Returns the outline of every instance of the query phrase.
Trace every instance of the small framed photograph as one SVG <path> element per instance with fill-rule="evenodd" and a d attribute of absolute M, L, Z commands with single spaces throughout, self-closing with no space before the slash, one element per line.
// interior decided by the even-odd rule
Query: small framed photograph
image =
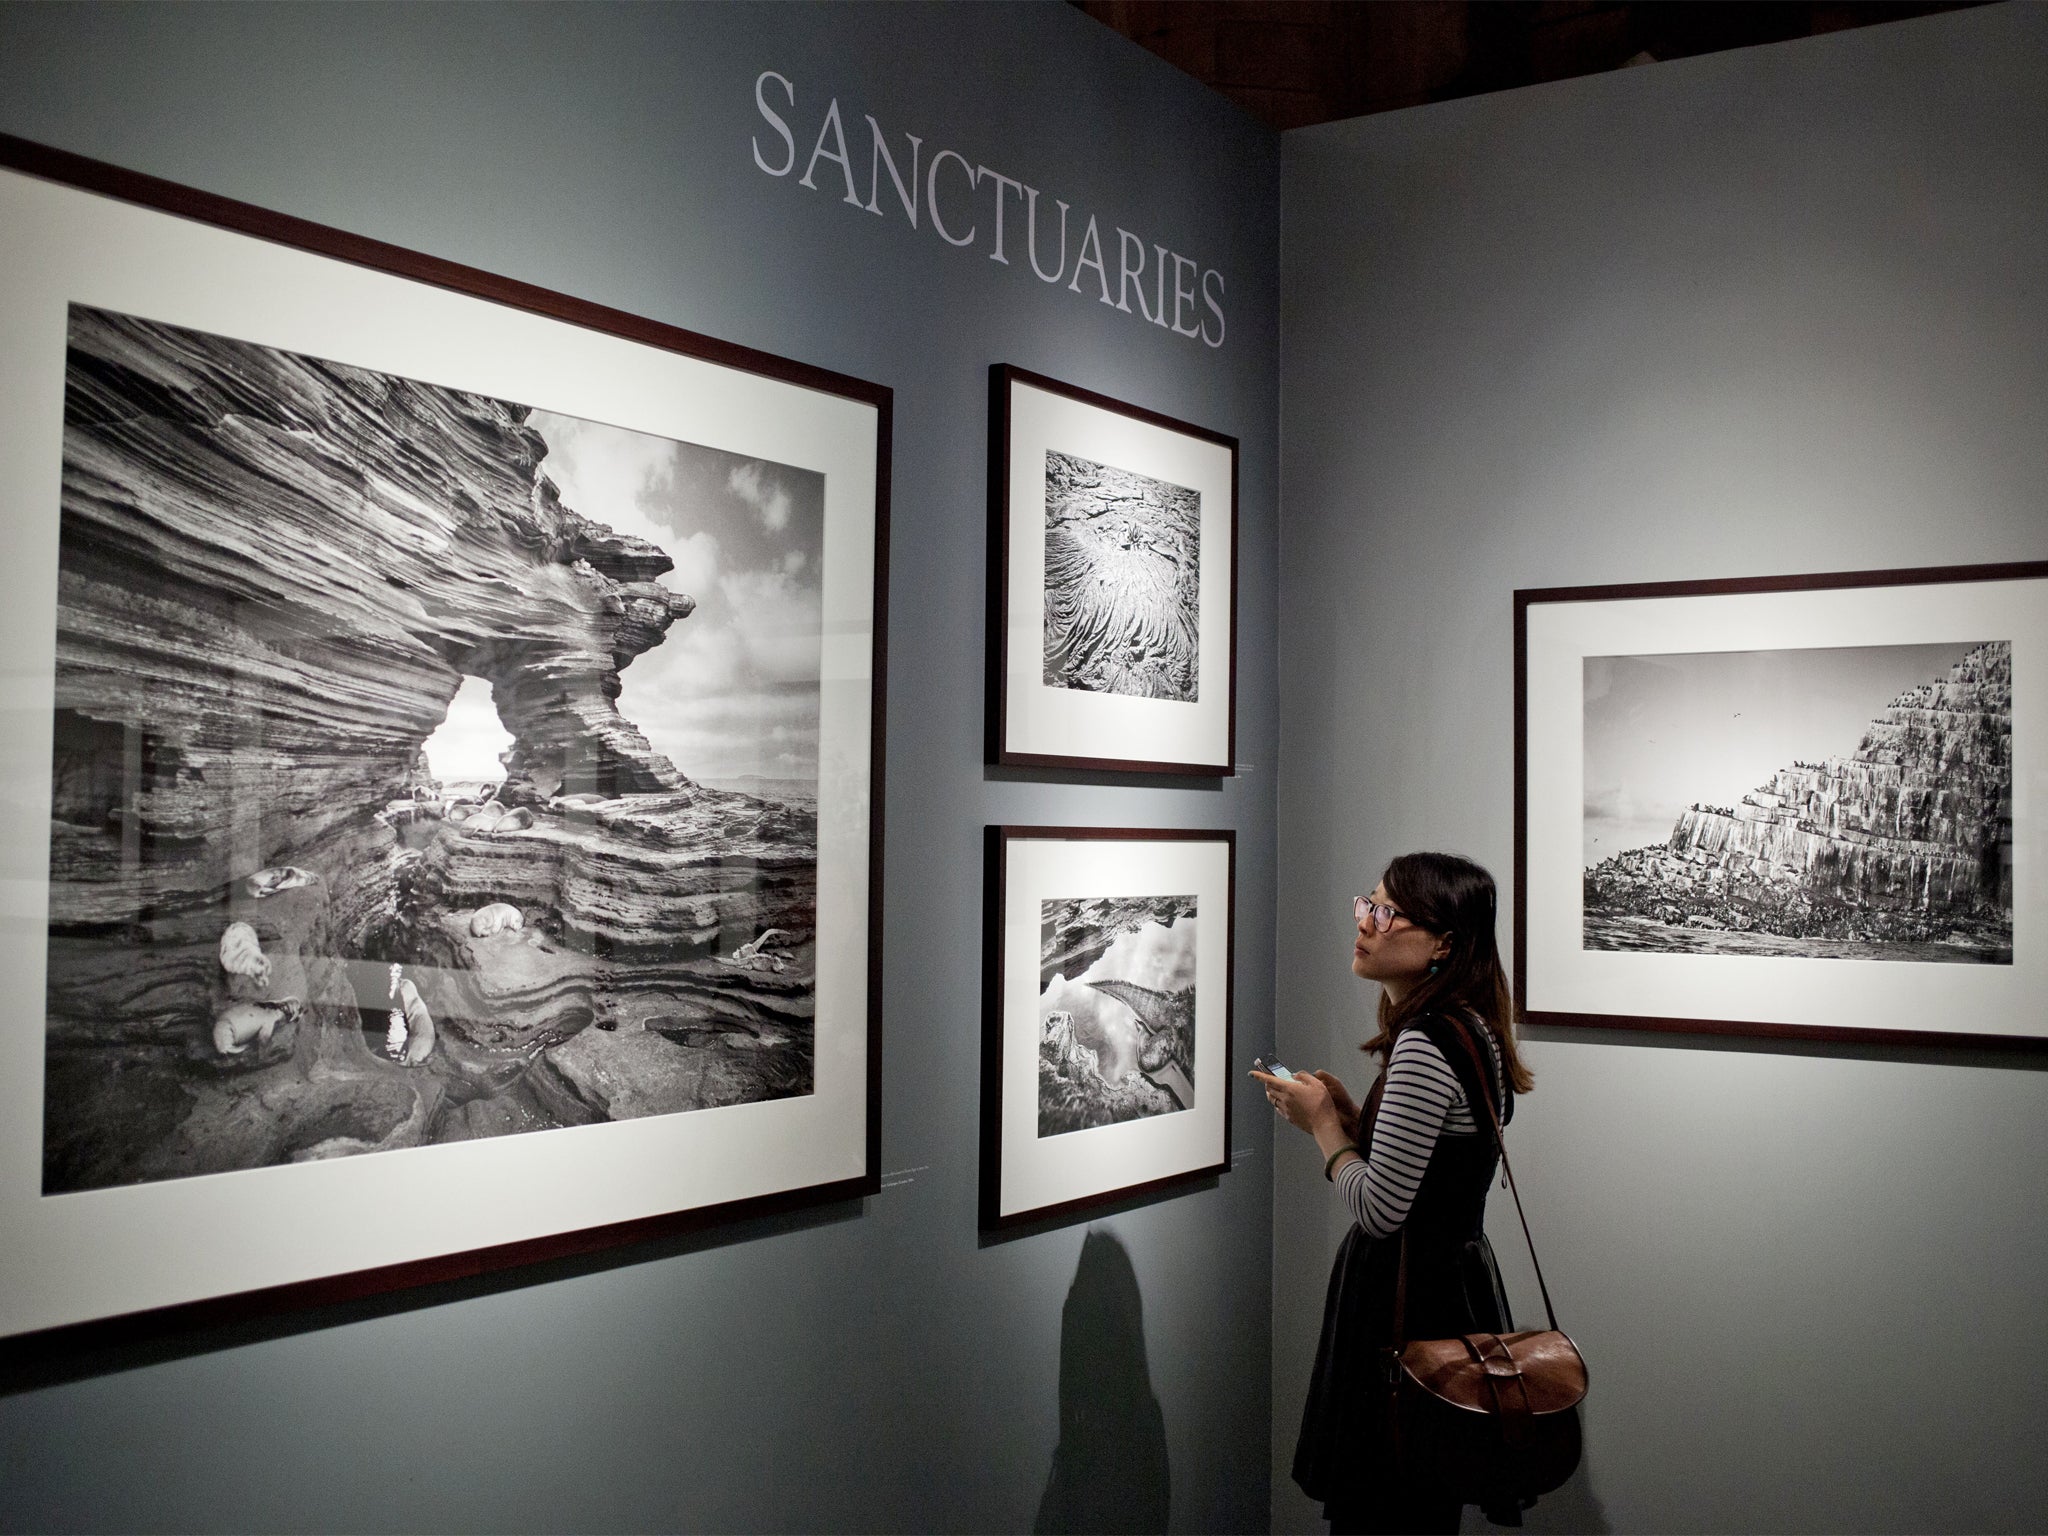
<path fill-rule="evenodd" d="M 1234 768 L 1237 439 L 1017 368 L 992 368 L 989 754 L 1001 764 L 1228 776 Z"/>
<path fill-rule="evenodd" d="M 1532 591 L 1516 593 L 1517 870 L 1515 988 L 1530 1023 L 1902 1044 L 2048 1048 L 2048 562 Z"/>
<path fill-rule="evenodd" d="M 240 1315 L 532 1261 L 877 1188 L 879 821 L 890 391 L 867 383 L 15 140 L 0 140 L 0 513 L 11 538 L 0 621 L 9 660 L 2 954 L 11 986 L 0 1027 L 0 1335 L 40 1333 L 141 1313 Z"/>
<path fill-rule="evenodd" d="M 986 1230 L 1040 1221 L 1227 1171 L 1231 1088 L 1235 836 L 1234 832 L 996 826 L 988 827 L 981 1221 Z"/>

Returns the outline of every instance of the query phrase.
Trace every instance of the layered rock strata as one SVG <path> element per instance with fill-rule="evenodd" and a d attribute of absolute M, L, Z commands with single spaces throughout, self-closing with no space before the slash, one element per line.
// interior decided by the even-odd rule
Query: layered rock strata
<path fill-rule="evenodd" d="M 1072 1079 L 1086 1075 L 1100 1077 L 1099 1053 L 1079 1041 L 1073 1013 L 1063 1010 L 1055 1010 L 1048 1014 L 1041 1026 L 1041 1059 L 1056 1076 Z"/>
<path fill-rule="evenodd" d="M 1081 897 L 1050 900 L 1042 903 L 1040 990 L 1050 985 L 1056 974 L 1076 980 L 1100 959 L 1117 939 L 1149 922 L 1170 928 L 1179 917 L 1195 915 L 1197 899 L 1192 895 L 1147 897 Z"/>
<path fill-rule="evenodd" d="M 1669 925 L 1868 941 L 1953 942 L 1994 949 L 2011 945 L 2011 645 L 1992 641 L 1975 648 L 1944 677 L 1901 694 L 1868 728 L 1853 755 L 1789 764 L 1731 808 L 1696 803 L 1680 815 L 1666 844 L 1616 854 L 1585 872 L 1586 913 L 1652 918 Z"/>
<path fill-rule="evenodd" d="M 1200 495 L 1196 491 L 1062 453 L 1048 451 L 1046 482 L 1044 680 L 1047 686 L 1191 702 L 1198 697 Z"/>
<path fill-rule="evenodd" d="M 1140 1072 L 1132 1071 L 1113 1083 L 1102 1075 L 1097 1051 L 1079 1042 L 1072 1013 L 1054 1010 L 1042 1024 L 1039 1064 L 1039 1137 L 1045 1137 L 1173 1112 L 1184 1107 L 1174 1096 Z"/>
<path fill-rule="evenodd" d="M 810 814 L 693 784 L 616 711 L 621 671 L 694 607 L 661 584 L 669 556 L 567 509 L 541 467 L 548 448 L 520 405 L 101 311 L 73 308 L 67 381 L 53 772 L 45 1187 L 50 1192 L 535 1129 L 809 1091 L 816 834 Z M 518 812 L 464 826 L 455 788 L 422 780 L 421 750 L 467 673 L 488 680 L 512 742 L 497 799 Z M 432 1049 L 410 1066 L 383 1051 L 397 967 L 432 1020 Z M 253 930 L 264 963 L 224 972 L 220 940 L 237 921 Z M 214 1020 L 246 1004 L 236 1023 L 268 1023 L 232 1056 L 215 1048 Z M 513 905 L 521 924 L 469 932 L 478 908 Z"/>

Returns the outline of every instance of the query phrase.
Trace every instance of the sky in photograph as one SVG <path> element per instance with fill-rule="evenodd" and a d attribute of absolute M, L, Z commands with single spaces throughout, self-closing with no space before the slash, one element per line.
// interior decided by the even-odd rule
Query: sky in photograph
<path fill-rule="evenodd" d="M 528 422 L 549 444 L 542 471 L 556 483 L 563 504 L 589 519 L 660 546 L 676 563 L 661 584 L 696 599 L 697 609 L 623 670 L 619 711 L 688 777 L 716 784 L 760 778 L 815 782 L 817 771 L 824 479 L 814 472 L 546 412 L 535 412 Z M 508 743 L 482 681 L 466 680 L 446 724 L 428 744 L 436 777 L 503 777 L 494 760 Z M 473 771 L 443 773 L 442 761 Z"/>
<path fill-rule="evenodd" d="M 1782 767 L 1853 754 L 1870 722 L 1908 687 L 1938 681 L 1979 642 L 1941 644 L 1601 657 L 1584 658 L 1584 860 L 1589 866 L 1621 850 L 1666 841 L 1680 813 L 1695 802 L 1732 807 Z"/>
<path fill-rule="evenodd" d="M 503 726 L 496 709 L 492 684 L 481 678 L 466 675 L 449 707 L 446 719 L 423 743 L 430 774 L 444 785 L 468 782 L 501 782 L 506 778 L 501 756 L 512 747 L 514 738 Z"/>
<path fill-rule="evenodd" d="M 1056 975 L 1041 996 L 1039 1015 L 1041 1024 L 1056 1010 L 1074 1015 L 1077 1040 L 1097 1051 L 1102 1076 L 1112 1083 L 1136 1068 L 1144 1036 L 1127 1006 L 1085 984 L 1091 981 L 1113 979 L 1126 981 L 1168 994 L 1193 987 L 1196 973 L 1197 917 L 1192 913 L 1177 919 L 1169 929 L 1151 921 L 1119 937 L 1081 976 L 1070 980 Z"/>

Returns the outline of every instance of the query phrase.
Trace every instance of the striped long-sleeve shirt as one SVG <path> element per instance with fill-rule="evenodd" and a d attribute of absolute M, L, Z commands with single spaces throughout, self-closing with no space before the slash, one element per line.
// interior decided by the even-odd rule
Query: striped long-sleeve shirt
<path fill-rule="evenodd" d="M 1439 1136 L 1470 1136 L 1483 1134 L 1462 1086 L 1437 1045 L 1421 1029 L 1409 1028 L 1397 1036 L 1386 1069 L 1386 1085 L 1367 1158 L 1350 1160 L 1336 1173 L 1336 1182 L 1355 1220 L 1371 1238 L 1386 1237 L 1399 1230 L 1405 1222 Z M 1497 1051 L 1487 1039 L 1495 1073 L 1500 1073 Z"/>

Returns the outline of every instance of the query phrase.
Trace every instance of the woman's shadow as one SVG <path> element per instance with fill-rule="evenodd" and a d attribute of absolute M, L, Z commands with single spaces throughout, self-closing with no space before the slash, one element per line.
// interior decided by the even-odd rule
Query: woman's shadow
<path fill-rule="evenodd" d="M 1107 1232 L 1088 1232 L 1063 1312 L 1059 1386 L 1059 1439 L 1034 1529 L 1043 1536 L 1088 1532 L 1159 1532 L 1167 1529 L 1170 1483 L 1163 1414 L 1150 1382 L 1142 1325 L 1142 1301 L 1133 1268 L 1124 1246 Z"/>

